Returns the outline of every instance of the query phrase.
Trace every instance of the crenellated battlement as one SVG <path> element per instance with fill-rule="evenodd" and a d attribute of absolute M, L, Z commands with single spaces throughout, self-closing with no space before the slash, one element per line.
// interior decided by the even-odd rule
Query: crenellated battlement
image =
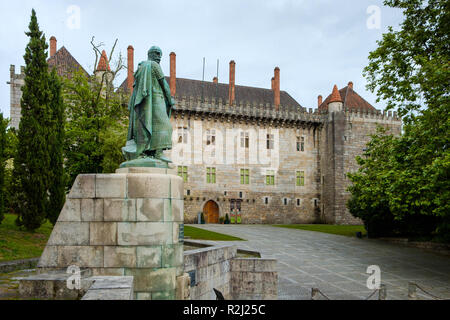
<path fill-rule="evenodd" d="M 376 110 L 358 109 L 351 109 L 345 108 L 344 111 L 348 120 L 356 118 L 365 119 L 373 119 L 381 121 L 387 121 L 391 122 L 393 121 L 397 121 L 401 122 L 401 117 L 398 116 L 397 112 Z"/>
<path fill-rule="evenodd" d="M 190 97 L 183 96 L 177 98 L 174 110 L 178 113 L 196 113 L 206 115 L 219 115 L 222 117 L 243 117 L 261 119 L 278 120 L 292 122 L 299 122 L 322 123 L 327 117 L 328 111 L 318 111 L 318 109 L 306 108 L 294 106 L 286 106 L 280 105 L 277 111 L 275 104 L 260 104 L 248 101 L 242 101 L 237 104 L 230 105 L 228 100 L 217 99 L 214 97 L 188 96 Z M 397 121 L 402 121 L 397 112 L 387 111 L 389 112 L 377 110 L 375 111 L 364 109 L 344 108 L 344 112 L 348 120 L 361 119 L 373 119 L 377 121 L 384 121 L 388 122 Z"/>
<path fill-rule="evenodd" d="M 195 113 L 233 117 L 243 117 L 264 120 L 274 120 L 286 122 L 306 122 L 320 124 L 323 120 L 323 115 L 319 114 L 318 110 L 309 109 L 309 111 L 305 108 L 293 106 L 286 106 L 280 105 L 277 111 L 274 104 L 259 104 L 254 102 L 242 101 L 238 104 L 234 103 L 231 107 L 228 100 L 224 101 L 220 98 L 210 97 L 191 96 L 189 97 L 183 96 L 176 100 L 174 111 L 180 113 Z"/>

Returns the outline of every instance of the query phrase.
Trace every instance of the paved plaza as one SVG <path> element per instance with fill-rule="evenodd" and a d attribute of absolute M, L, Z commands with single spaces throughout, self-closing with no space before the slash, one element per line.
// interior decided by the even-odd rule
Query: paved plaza
<path fill-rule="evenodd" d="M 238 248 L 260 252 L 262 258 L 273 258 L 278 260 L 277 266 L 279 278 L 279 299 L 300 300 L 311 298 L 311 288 L 316 287 L 331 299 L 366 299 L 373 291 L 366 288 L 366 281 L 369 276 L 366 272 L 367 267 L 371 265 L 378 265 L 381 270 L 381 283 L 386 285 L 388 300 L 408 299 L 408 283 L 412 281 L 428 292 L 438 297 L 450 299 L 450 257 L 429 252 L 416 248 L 412 248 L 377 240 L 341 236 L 317 232 L 274 227 L 266 225 L 212 225 L 194 225 L 200 228 L 235 236 L 248 240 L 231 242 L 209 241 L 209 243 L 236 244 Z M 418 290 L 418 299 L 432 299 L 429 295 L 422 293 Z M 377 299 L 379 294 L 375 294 L 369 299 Z"/>

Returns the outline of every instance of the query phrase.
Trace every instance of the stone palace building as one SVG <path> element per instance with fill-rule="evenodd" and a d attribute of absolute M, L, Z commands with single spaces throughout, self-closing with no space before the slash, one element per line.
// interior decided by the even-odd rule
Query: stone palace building
<path fill-rule="evenodd" d="M 184 180 L 184 207 L 185 223 L 196 223 L 201 212 L 207 223 L 218 223 L 220 218 L 228 214 L 234 222 L 278 224 L 303 223 L 360 224 L 345 208 L 349 194 L 346 190 L 350 182 L 345 174 L 358 170 L 355 157 L 361 154 L 378 125 L 388 129 L 393 134 L 401 134 L 401 120 L 395 113 L 379 111 L 362 98 L 355 90 L 352 82 L 340 90 L 335 86 L 325 100 L 319 95 L 317 110 L 307 109 L 280 88 L 280 69 L 275 67 L 270 89 L 236 85 L 235 80 L 236 63 L 232 60 L 229 65 L 229 83 L 219 83 L 216 77 L 210 82 L 176 77 L 176 54 L 170 53 L 170 73 L 167 77 L 176 104 L 171 116 L 173 127 L 173 149 L 169 154 L 179 174 Z M 87 73 L 64 46 L 57 50 L 56 39 L 51 36 L 49 66 L 57 68 L 59 75 L 64 76 L 74 69 L 80 69 Z M 18 128 L 20 117 L 20 102 L 24 76 L 23 69 L 17 75 L 12 64 L 10 71 L 11 126 Z M 128 75 L 119 88 L 129 93 L 133 90 L 134 74 L 134 49 L 128 46 Z M 103 57 L 100 61 L 96 72 L 109 72 Z"/>

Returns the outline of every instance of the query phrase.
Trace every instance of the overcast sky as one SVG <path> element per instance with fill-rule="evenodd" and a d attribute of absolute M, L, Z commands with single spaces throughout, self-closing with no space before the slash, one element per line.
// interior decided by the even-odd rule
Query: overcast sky
<path fill-rule="evenodd" d="M 84 0 L 20 0 L 16 1 L 0 1 L 1 36 L 0 61 L 0 106 L 4 116 L 10 117 L 9 65 L 14 64 L 18 73 L 23 61 L 24 50 L 28 40 L 24 33 L 28 26 L 32 7 L 36 10 L 39 24 L 48 39 L 53 35 L 58 39 L 58 50 L 63 44 L 86 70 L 93 71 L 94 57 L 90 43 L 91 37 L 95 35 L 96 41 L 105 43 L 105 49 L 108 53 L 117 37 L 119 50 L 126 59 L 126 48 L 131 44 L 135 49 L 135 65 L 146 58 L 147 50 L 153 45 L 158 45 L 163 51 L 162 67 L 165 74 L 169 75 L 169 63 L 168 54 L 173 50 L 177 55 L 177 77 L 202 80 L 202 60 L 206 58 L 205 80 L 211 81 L 216 73 L 216 62 L 220 59 L 219 82 L 228 83 L 229 60 L 236 60 L 236 84 L 266 88 L 270 88 L 274 67 L 279 66 L 281 70 L 281 89 L 286 91 L 306 108 L 317 108 L 317 97 L 320 93 L 326 98 L 335 83 L 340 89 L 353 80 L 355 90 L 378 109 L 384 108 L 383 103 L 375 104 L 376 96 L 365 89 L 366 82 L 362 75 L 370 51 L 376 49 L 376 42 L 389 26 L 397 27 L 402 20 L 401 12 L 383 6 L 381 0 L 219 0 L 163 1 L 141 0 L 115 1 Z M 377 27 L 377 15 L 372 6 L 380 8 L 379 23 Z M 118 86 L 126 76 L 125 69 L 119 77 Z"/>

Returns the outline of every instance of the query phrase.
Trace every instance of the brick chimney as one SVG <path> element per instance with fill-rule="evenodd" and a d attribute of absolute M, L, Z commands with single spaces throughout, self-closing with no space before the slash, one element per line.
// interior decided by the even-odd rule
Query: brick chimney
<path fill-rule="evenodd" d="M 213 78 L 213 83 L 217 84 L 218 82 L 218 78 L 216 77 Z"/>
<path fill-rule="evenodd" d="M 353 91 L 353 83 L 351 80 L 348 84 L 348 87 L 352 89 Z"/>
<path fill-rule="evenodd" d="M 170 55 L 170 84 L 171 96 L 175 96 L 176 92 L 176 54 L 173 52 L 171 52 Z"/>
<path fill-rule="evenodd" d="M 53 35 L 50 39 L 50 57 L 51 57 L 56 54 L 57 48 L 57 41 L 55 37 Z"/>
<path fill-rule="evenodd" d="M 127 87 L 130 93 L 132 93 L 133 89 L 134 79 L 134 50 L 133 46 L 129 45 L 127 49 L 127 62 L 128 66 Z"/>
<path fill-rule="evenodd" d="M 276 110 L 278 110 L 280 105 L 280 69 L 281 68 L 277 67 L 274 70 L 274 89 L 273 87 L 274 95 L 274 103 Z"/>
<path fill-rule="evenodd" d="M 231 62 L 230 60 L 229 79 L 229 103 L 231 107 L 234 103 L 235 99 L 235 62 L 233 59 Z"/>
<path fill-rule="evenodd" d="M 318 107 L 320 107 L 321 106 L 323 102 L 323 98 L 322 95 L 319 95 L 318 98 Z"/>

